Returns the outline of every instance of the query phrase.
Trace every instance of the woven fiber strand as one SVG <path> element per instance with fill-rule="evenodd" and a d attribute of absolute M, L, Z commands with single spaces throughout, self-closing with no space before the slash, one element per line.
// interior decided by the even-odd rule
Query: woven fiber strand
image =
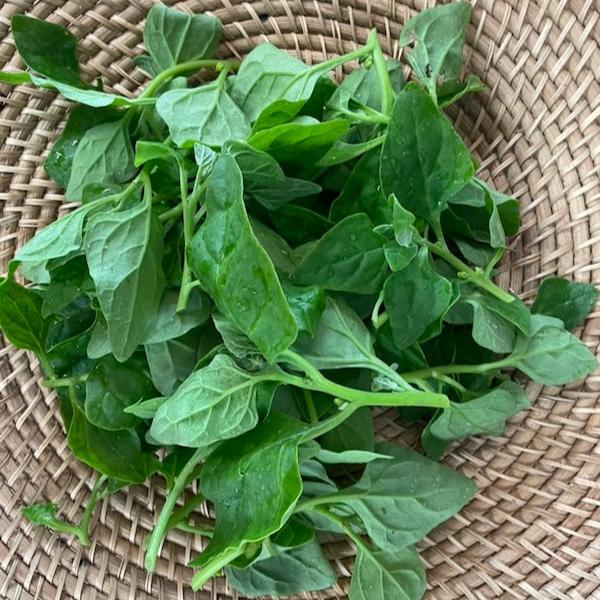
<path fill-rule="evenodd" d="M 480 162 L 483 176 L 521 200 L 523 224 L 498 280 L 528 301 L 542 277 L 557 274 L 578 280 L 600 282 L 600 15 L 595 0 L 478 0 L 467 34 L 466 66 L 486 83 L 489 90 L 460 103 L 450 114 Z M 428 571 L 428 598 L 437 600 L 498 598 L 586 600 L 600 597 L 600 402 L 600 375 L 567 389 L 527 387 L 533 408 L 513 420 L 503 438 L 470 440 L 455 447 L 445 461 L 474 479 L 480 490 L 473 503 L 422 543 L 420 549 Z M 190 575 L 184 565 L 201 545 L 180 534 L 169 535 L 153 577 L 143 571 L 141 544 L 165 495 L 159 481 L 122 492 L 104 502 L 93 522 L 93 544 L 85 550 L 76 541 L 30 525 L 19 515 L 22 504 L 46 499 L 58 503 L 63 518 L 78 519 L 93 482 L 90 471 L 71 457 L 52 394 L 41 385 L 42 377 L 34 357 L 0 344 L 0 599 L 171 600 L 237 598 L 221 579 L 212 582 L 205 591 L 193 594 L 187 586 Z M 192 0 L 176 4 L 182 11 L 212 11 L 226 26 L 221 56 L 241 57 L 264 39 L 296 53 L 309 63 L 354 49 L 376 26 L 387 54 L 398 56 L 397 38 L 401 26 L 412 13 L 425 7 L 422 2 L 383 0 L 269 0 L 238 3 L 230 0 Z M 69 104 L 48 91 L 0 86 L 0 273 L 18 246 L 43 226 L 72 208 L 43 172 L 43 160 L 64 119 Z M 0 4 L 0 66 L 21 67 L 8 29 L 11 15 L 23 12 L 70 28 L 80 40 L 80 56 L 86 76 L 102 76 L 107 88 L 122 94 L 136 93 L 146 80 L 130 60 L 140 51 L 141 30 L 152 0 L 3 0 Z M 336 588 L 306 598 L 344 598 L 354 553 L 349 543 L 336 542 L 325 548 L 341 574 Z M 391 411 L 381 411 L 375 420 L 379 437 L 412 443 L 418 432 L 400 427 Z M 580 333 L 585 341 L 597 353 L 600 341 L 600 312 L 596 309 Z"/>

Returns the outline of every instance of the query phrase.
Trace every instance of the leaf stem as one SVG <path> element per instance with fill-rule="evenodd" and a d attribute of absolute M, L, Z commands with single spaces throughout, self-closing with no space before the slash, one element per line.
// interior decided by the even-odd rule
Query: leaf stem
<path fill-rule="evenodd" d="M 350 388 L 336 383 L 324 377 L 310 362 L 290 349 L 281 354 L 281 359 L 291 364 L 305 373 L 309 379 L 302 378 L 287 374 L 282 375 L 281 380 L 301 388 L 323 392 L 351 403 L 358 408 L 364 406 L 417 406 L 439 408 L 445 408 L 449 406 L 449 399 L 444 394 L 428 393 L 416 390 L 409 390 L 397 392 L 372 392 Z"/>
<path fill-rule="evenodd" d="M 389 75 L 380 43 L 378 37 L 377 30 L 373 29 L 369 34 L 368 43 L 370 43 L 372 48 L 373 63 L 381 86 L 382 102 L 382 110 L 383 114 L 389 117 L 391 115 L 394 101 L 394 92 Z"/>
<path fill-rule="evenodd" d="M 188 479 L 193 472 L 197 464 L 207 456 L 207 448 L 198 448 L 183 468 L 175 480 L 174 484 L 167 497 L 149 540 L 144 563 L 147 571 L 152 572 L 155 567 L 158 554 L 163 538 L 167 531 L 170 519 L 176 504 L 177 500 L 189 482 Z"/>
<path fill-rule="evenodd" d="M 515 297 L 509 293 L 495 285 L 482 270 L 474 270 L 458 258 L 452 254 L 449 250 L 438 243 L 433 243 L 424 239 L 420 241 L 433 253 L 442 258 L 456 269 L 462 279 L 469 281 L 481 289 L 486 291 L 496 298 L 504 302 L 509 303 L 513 301 Z"/>
<path fill-rule="evenodd" d="M 497 361 L 475 365 L 450 365 L 440 366 L 403 373 L 402 377 L 408 382 L 414 381 L 418 379 L 423 379 L 432 378 L 444 380 L 442 376 L 454 374 L 482 374 L 488 372 L 512 366 L 508 359 L 502 359 Z"/>
<path fill-rule="evenodd" d="M 79 538 L 82 545 L 87 546 L 90 544 L 89 531 L 89 524 L 95 507 L 98 501 L 102 499 L 101 489 L 107 480 L 106 476 L 102 475 L 97 479 L 87 503 L 86 508 L 78 526 L 80 533 Z"/>
<path fill-rule="evenodd" d="M 311 391 L 307 389 L 303 389 L 303 394 L 309 416 L 311 424 L 315 424 L 319 422 L 319 418 L 316 409 L 313 397 Z"/>
<path fill-rule="evenodd" d="M 227 68 L 227 70 L 235 70 L 240 67 L 238 61 L 227 61 L 212 59 L 205 59 L 201 60 L 191 61 L 176 65 L 158 74 L 150 83 L 144 91 L 138 98 L 138 101 L 153 97 L 159 89 L 171 79 L 182 74 L 208 68 L 214 68 L 219 71 Z"/>

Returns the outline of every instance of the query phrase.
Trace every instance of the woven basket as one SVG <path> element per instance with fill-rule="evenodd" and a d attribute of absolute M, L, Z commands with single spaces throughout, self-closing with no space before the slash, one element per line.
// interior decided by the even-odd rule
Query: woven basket
<path fill-rule="evenodd" d="M 600 282 L 600 83 L 600 14 L 594 0 L 484 0 L 477 2 L 468 33 L 467 66 L 488 85 L 488 91 L 463 101 L 451 114 L 481 164 L 483 176 L 521 200 L 523 225 L 499 277 L 501 284 L 528 300 L 542 277 L 557 274 L 580 280 Z M 528 387 L 533 408 L 513 421 L 502 439 L 472 440 L 455 447 L 447 462 L 475 480 L 480 490 L 475 500 L 450 522 L 432 533 L 420 547 L 428 572 L 428 598 L 441 600 L 494 598 L 575 599 L 600 598 L 600 456 L 597 443 L 600 433 L 599 375 L 567 389 Z M 20 517 L 21 504 L 46 499 L 57 503 L 66 519 L 77 518 L 90 491 L 91 471 L 71 458 L 52 394 L 41 385 L 41 374 L 32 356 L 4 346 L 0 344 L 0 599 L 164 600 L 236 598 L 223 580 L 214 580 L 204 592 L 191 593 L 186 562 L 201 546 L 182 535 L 169 535 L 155 575 L 143 571 L 141 545 L 165 492 L 158 481 L 148 487 L 135 487 L 104 502 L 94 521 L 92 547 L 83 550 L 75 540 L 31 526 Z M 183 11 L 212 11 L 226 26 L 221 56 L 241 56 L 266 39 L 313 62 L 353 49 L 376 26 L 386 52 L 396 57 L 399 27 L 423 3 L 386 0 L 249 0 L 192 0 L 177 4 Z M 72 208 L 44 174 L 42 162 L 64 119 L 68 104 L 48 91 L 0 86 L 0 273 L 17 248 L 38 229 Z M 130 60 L 140 51 L 141 29 L 152 0 L 1 0 L 0 5 L 0 65 L 20 67 L 9 32 L 9 17 L 24 12 L 69 27 L 80 39 L 81 60 L 88 78 L 101 75 L 108 88 L 125 95 L 135 93 L 146 79 Z M 325 547 L 341 575 L 335 588 L 306 598 L 344 598 L 354 553 L 350 544 L 338 542 Z M 377 414 L 378 436 L 411 444 L 417 432 L 400 428 L 391 410 Z M 581 333 L 593 352 L 599 350 L 600 312 L 594 312 Z"/>

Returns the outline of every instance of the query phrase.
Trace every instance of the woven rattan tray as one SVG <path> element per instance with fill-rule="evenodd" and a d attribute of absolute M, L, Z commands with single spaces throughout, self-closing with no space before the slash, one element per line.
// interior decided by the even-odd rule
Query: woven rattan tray
<path fill-rule="evenodd" d="M 600 282 L 600 13 L 595 0 L 477 0 L 468 35 L 467 65 L 488 85 L 488 91 L 463 101 L 451 114 L 494 186 L 521 199 L 523 224 L 499 281 L 527 300 L 539 279 L 556 273 L 579 280 Z M 502 598 L 586 600 L 600 597 L 600 376 L 591 376 L 579 386 L 562 389 L 528 386 L 533 408 L 515 419 L 502 439 L 469 441 L 454 448 L 447 461 L 475 480 L 480 490 L 476 499 L 448 524 L 434 532 L 421 546 L 429 578 L 428 598 L 441 600 Z M 161 504 L 162 487 L 137 487 L 109 499 L 97 514 L 91 547 L 83 550 L 76 541 L 30 526 L 19 516 L 22 503 L 45 499 L 58 503 L 65 518 L 75 518 L 91 487 L 90 471 L 70 457 L 52 394 L 42 386 L 38 365 L 27 353 L 4 347 L 0 336 L 0 599 L 162 600 L 236 598 L 221 580 L 196 595 L 186 587 L 190 572 L 184 567 L 195 547 L 183 534 L 168 537 L 155 575 L 148 577 L 142 566 L 141 541 L 151 527 L 154 507 Z M 376 26 L 387 54 L 396 55 L 399 28 L 412 11 L 433 3 L 408 0 L 191 0 L 177 4 L 183 11 L 211 11 L 225 23 L 225 41 L 220 50 L 222 56 L 242 56 L 263 39 L 301 55 L 308 62 L 351 50 Z M 69 209 L 60 192 L 44 175 L 42 162 L 62 123 L 68 104 L 51 93 L 20 86 L 12 90 L 0 85 L 0 273 L 15 251 L 33 232 Z M 0 66 L 19 67 L 9 32 L 9 18 L 24 12 L 69 27 L 81 40 L 81 58 L 87 76 L 101 75 L 107 86 L 122 94 L 134 93 L 144 82 L 144 75 L 132 65 L 150 0 L 0 0 Z M 349 544 L 329 544 L 326 549 L 341 574 L 336 588 L 306 598 L 343 598 L 353 554 Z M 413 442 L 416 432 L 400 428 L 391 411 L 378 414 L 377 429 L 380 437 Z M 593 351 L 599 350 L 600 312 L 594 312 L 581 334 Z"/>

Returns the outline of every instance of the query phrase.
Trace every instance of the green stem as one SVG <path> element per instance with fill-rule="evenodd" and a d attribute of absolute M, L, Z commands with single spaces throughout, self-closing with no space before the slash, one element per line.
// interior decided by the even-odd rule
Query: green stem
<path fill-rule="evenodd" d="M 99 476 L 93 488 L 85 510 L 78 527 L 80 531 L 79 539 L 82 545 L 87 546 L 90 544 L 89 533 L 89 524 L 95 507 L 97 503 L 101 498 L 101 488 L 107 480 L 107 476 Z"/>
<path fill-rule="evenodd" d="M 186 522 L 179 522 L 175 527 L 175 528 L 188 533 L 199 536 L 210 537 L 214 536 L 214 528 L 210 527 L 195 526 L 190 524 Z"/>
<path fill-rule="evenodd" d="M 305 401 L 310 420 L 311 424 L 315 424 L 318 423 L 319 419 L 314 402 L 313 396 L 311 391 L 307 389 L 303 389 L 303 394 Z"/>
<path fill-rule="evenodd" d="M 402 377 L 408 382 L 414 381 L 418 379 L 436 378 L 439 379 L 443 376 L 454 374 L 482 374 L 487 372 L 509 367 L 511 366 L 510 362 L 506 359 L 485 363 L 477 365 L 450 365 L 440 366 L 403 373 Z"/>
<path fill-rule="evenodd" d="M 394 97 L 394 92 L 386 65 L 385 60 L 378 37 L 377 31 L 374 29 L 370 32 L 368 42 L 371 43 L 373 51 L 373 63 L 381 86 L 382 102 L 382 111 L 384 115 L 390 116 L 392 112 Z"/>
<path fill-rule="evenodd" d="M 193 591 L 197 591 L 208 581 L 214 576 L 215 576 L 226 566 L 232 561 L 244 552 L 244 546 L 237 548 L 232 548 L 227 550 L 210 561 L 199 571 L 192 577 L 191 586 Z"/>
<path fill-rule="evenodd" d="M 167 529 L 169 530 L 176 526 L 183 521 L 197 508 L 202 505 L 205 500 L 201 493 L 192 497 L 188 500 L 180 507 L 173 512 L 168 522 Z"/>
<path fill-rule="evenodd" d="M 183 212 L 183 206 L 181 203 L 176 206 L 169 209 L 161 213 L 158 218 L 161 223 L 164 223 L 172 219 L 179 217 Z"/>
<path fill-rule="evenodd" d="M 188 176 L 183 161 L 179 155 L 176 155 L 179 168 L 179 178 L 181 202 L 183 217 L 184 247 L 184 260 L 180 292 L 176 308 L 178 312 L 186 308 L 191 290 L 192 274 L 187 257 L 187 249 L 193 236 L 194 230 L 194 216 L 188 201 Z"/>
<path fill-rule="evenodd" d="M 159 89 L 171 79 L 182 74 L 196 71 L 207 68 L 214 68 L 218 70 L 234 70 L 239 67 L 239 63 L 232 61 L 227 61 L 212 59 L 205 59 L 201 60 L 191 61 L 176 65 L 160 73 L 153 79 L 145 90 L 138 98 L 139 101 L 153 97 Z"/>
<path fill-rule="evenodd" d="M 451 253 L 448 249 L 443 247 L 439 244 L 435 244 L 423 239 L 422 242 L 432 253 L 442 258 L 459 271 L 459 276 L 491 294 L 491 295 L 504 302 L 509 303 L 513 301 L 515 297 L 497 286 L 489 279 L 483 271 L 477 271 L 472 269 L 462 261 Z"/>
<path fill-rule="evenodd" d="M 151 572 L 154 570 L 160 546 L 166 533 L 171 516 L 176 504 L 177 500 L 182 493 L 188 483 L 188 478 L 193 472 L 197 464 L 206 457 L 207 448 L 199 448 L 192 456 L 183 468 L 175 480 L 174 484 L 167 497 L 158 519 L 153 530 L 149 541 L 144 563 L 147 571 Z"/>
<path fill-rule="evenodd" d="M 310 428 L 302 437 L 302 443 L 307 442 L 318 438 L 342 424 L 347 419 L 357 410 L 362 406 L 357 404 L 347 403 L 335 415 L 317 423 Z"/>
<path fill-rule="evenodd" d="M 380 326 L 377 322 L 379 322 L 379 312 L 383 303 L 384 299 L 383 290 L 382 290 L 379 295 L 371 313 L 371 320 L 373 325 L 377 330 Z"/>
<path fill-rule="evenodd" d="M 324 392 L 332 396 L 340 398 L 357 406 L 416 406 L 440 408 L 445 408 L 449 406 L 449 400 L 445 395 L 427 393 L 415 390 L 409 390 L 398 392 L 372 392 L 350 388 L 336 383 L 325 378 L 310 362 L 291 350 L 287 350 L 281 355 L 282 359 L 297 367 L 307 375 L 308 380 L 290 375 L 282 375 L 282 381 L 286 382 L 301 388 Z"/>
<path fill-rule="evenodd" d="M 432 376 L 434 378 L 461 392 L 467 391 L 465 387 L 455 380 L 448 376 L 440 373 L 435 372 Z"/>

